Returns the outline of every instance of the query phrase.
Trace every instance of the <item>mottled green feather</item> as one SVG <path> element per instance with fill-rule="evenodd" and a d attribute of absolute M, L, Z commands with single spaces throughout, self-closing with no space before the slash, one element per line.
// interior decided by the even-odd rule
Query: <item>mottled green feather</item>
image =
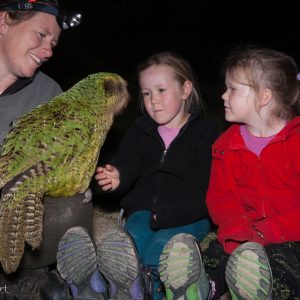
<path fill-rule="evenodd" d="M 69 196 L 86 191 L 95 169 L 101 147 L 115 115 L 126 106 L 128 98 L 126 83 L 119 75 L 111 73 L 97 73 L 88 76 L 70 89 L 46 103 L 39 106 L 25 115 L 16 123 L 3 144 L 0 160 L 0 187 L 4 187 L 0 202 L 0 259 L 5 272 L 10 273 L 16 270 L 24 251 L 25 241 L 34 248 L 38 247 L 42 241 L 42 220 L 43 210 L 42 201 L 44 194 L 54 197 Z"/>

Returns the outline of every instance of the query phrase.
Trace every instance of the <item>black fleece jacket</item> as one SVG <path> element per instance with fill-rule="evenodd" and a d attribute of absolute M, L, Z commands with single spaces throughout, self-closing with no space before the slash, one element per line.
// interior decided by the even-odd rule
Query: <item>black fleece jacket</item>
<path fill-rule="evenodd" d="M 211 161 L 211 147 L 218 135 L 216 128 L 213 123 L 196 115 L 192 115 L 166 151 L 164 143 L 157 130 L 158 125 L 148 116 L 141 116 L 135 120 L 134 126 L 130 128 L 121 142 L 114 164 L 120 172 L 120 185 L 117 191 L 122 193 L 121 205 L 124 209 L 127 216 L 136 211 L 143 210 L 150 210 L 156 215 L 157 221 L 151 218 L 150 223 L 152 229 L 177 227 L 188 224 L 207 217 L 208 213 L 205 202 L 205 198 L 209 180 Z"/>

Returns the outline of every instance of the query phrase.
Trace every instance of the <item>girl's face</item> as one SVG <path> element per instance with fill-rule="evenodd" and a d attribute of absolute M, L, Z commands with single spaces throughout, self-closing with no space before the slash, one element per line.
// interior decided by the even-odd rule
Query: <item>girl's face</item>
<path fill-rule="evenodd" d="M 6 13 L 2 13 L 0 16 L 0 56 L 1 64 L 0 71 L 3 75 L 7 74 L 13 77 L 31 77 L 41 65 L 51 57 L 53 53 L 53 48 L 57 45 L 61 30 L 57 23 L 55 16 L 46 13 L 38 12 L 29 19 L 16 24 L 6 24 L 5 19 Z"/>
<path fill-rule="evenodd" d="M 241 82 L 246 82 L 241 75 L 240 81 L 226 73 L 226 78 L 225 83 L 227 88 L 224 94 L 221 96 L 224 101 L 225 113 L 225 119 L 230 122 L 236 122 L 240 123 L 251 124 L 255 120 L 258 113 L 257 106 L 257 102 L 254 89 L 247 85 Z"/>
<path fill-rule="evenodd" d="M 174 71 L 170 66 L 161 64 L 162 65 L 154 65 L 139 73 L 139 82 L 143 98 L 143 102 L 147 112 L 152 119 L 159 125 L 164 125 L 170 128 L 179 128 L 186 123 L 189 114 L 184 111 L 185 100 L 187 99 L 191 92 L 192 86 L 191 82 L 187 81 L 182 85 L 176 80 Z"/>

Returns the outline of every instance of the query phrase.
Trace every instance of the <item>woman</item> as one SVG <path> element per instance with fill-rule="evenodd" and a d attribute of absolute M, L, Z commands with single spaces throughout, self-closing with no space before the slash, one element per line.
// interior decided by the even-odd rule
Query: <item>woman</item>
<path fill-rule="evenodd" d="M 42 103 L 49 100 L 62 92 L 60 86 L 52 79 L 38 70 L 44 62 L 48 61 L 53 56 L 53 48 L 57 45 L 62 29 L 78 24 L 80 20 L 76 14 L 74 19 L 72 15 L 62 15 L 56 0 L 49 1 L 45 0 L 34 1 L 30 0 L 8 1 L 0 3 L 0 148 L 13 123 L 25 113 Z M 80 225 L 91 230 L 92 218 L 92 204 L 82 205 L 85 195 L 74 195 L 76 196 L 64 199 L 45 197 L 44 202 L 44 229 L 43 242 L 40 249 L 33 251 L 28 247 L 25 252 L 20 268 L 33 269 L 38 269 L 49 266 L 55 263 L 58 240 L 69 227 Z M 9 293 L 13 293 L 13 282 L 9 282 L 7 285 Z M 17 288 L 20 292 L 24 297 L 24 290 Z"/>

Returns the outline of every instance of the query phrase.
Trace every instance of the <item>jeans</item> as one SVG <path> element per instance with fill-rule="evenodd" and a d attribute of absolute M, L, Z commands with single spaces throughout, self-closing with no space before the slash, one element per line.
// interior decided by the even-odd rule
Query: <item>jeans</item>
<path fill-rule="evenodd" d="M 141 210 L 130 215 L 125 224 L 125 228 L 129 233 L 135 242 L 141 263 L 146 269 L 151 270 L 153 286 L 153 300 L 160 300 L 164 297 L 164 293 L 157 290 L 162 286 L 162 284 L 159 279 L 158 272 L 159 257 L 162 252 L 163 248 L 170 238 L 179 233 L 187 233 L 192 235 L 200 241 L 207 235 L 211 227 L 210 223 L 208 219 L 203 219 L 187 225 L 172 228 L 164 229 L 152 230 L 150 226 L 150 220 L 152 213 L 146 210 Z"/>

